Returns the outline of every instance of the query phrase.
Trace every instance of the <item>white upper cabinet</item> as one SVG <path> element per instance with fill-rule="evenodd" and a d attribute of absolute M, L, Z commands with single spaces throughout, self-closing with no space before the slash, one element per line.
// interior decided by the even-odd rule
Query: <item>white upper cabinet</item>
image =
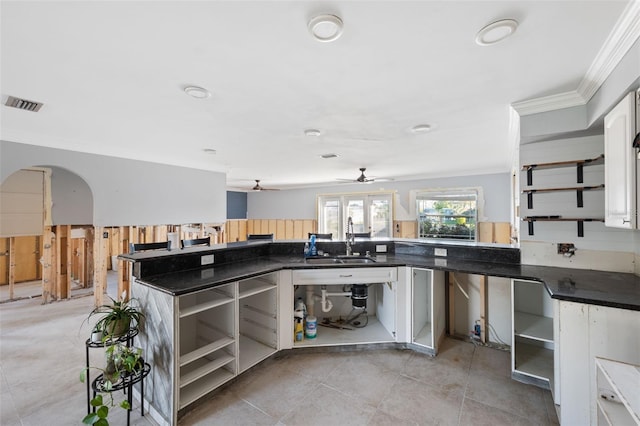
<path fill-rule="evenodd" d="M 637 228 L 637 211 L 636 200 L 637 196 L 636 179 L 636 150 L 631 146 L 636 133 L 636 122 L 637 92 L 630 92 L 605 118 L 604 124 L 605 156 L 605 226 L 632 229 Z"/>

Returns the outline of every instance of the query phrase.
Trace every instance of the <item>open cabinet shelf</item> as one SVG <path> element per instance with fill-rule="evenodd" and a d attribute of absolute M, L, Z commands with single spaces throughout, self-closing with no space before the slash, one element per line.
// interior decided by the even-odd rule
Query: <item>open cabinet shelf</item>
<path fill-rule="evenodd" d="M 515 328 L 514 335 L 544 342 L 553 343 L 553 319 L 548 317 L 528 313 L 524 312 L 514 311 L 514 320 Z"/>
<path fill-rule="evenodd" d="M 542 282 L 512 279 L 512 325 L 513 329 L 512 340 L 512 378 L 527 383 L 532 383 L 542 387 L 547 387 L 554 392 L 554 362 L 555 352 L 554 305 Z"/>

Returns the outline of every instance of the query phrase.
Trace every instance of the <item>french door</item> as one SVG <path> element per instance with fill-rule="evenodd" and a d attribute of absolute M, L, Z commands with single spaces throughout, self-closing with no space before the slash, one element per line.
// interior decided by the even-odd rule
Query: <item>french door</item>
<path fill-rule="evenodd" d="M 346 237 L 348 216 L 352 218 L 353 224 L 353 233 L 371 233 L 371 237 L 391 237 L 393 214 L 391 193 L 384 193 L 380 194 L 357 194 L 337 196 L 319 196 L 319 232 L 326 233 L 334 233 L 334 239 L 342 240 Z"/>

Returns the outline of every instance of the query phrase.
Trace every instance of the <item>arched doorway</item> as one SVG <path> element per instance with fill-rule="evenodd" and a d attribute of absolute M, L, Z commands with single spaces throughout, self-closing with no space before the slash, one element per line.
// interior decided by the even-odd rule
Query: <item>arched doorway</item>
<path fill-rule="evenodd" d="M 0 301 L 42 296 L 43 303 L 71 297 L 78 294 L 91 294 L 93 290 L 93 193 L 84 179 L 70 170 L 56 166 L 39 165 L 16 171 L 7 177 L 0 186 L 1 205 L 0 214 L 0 266 Z"/>

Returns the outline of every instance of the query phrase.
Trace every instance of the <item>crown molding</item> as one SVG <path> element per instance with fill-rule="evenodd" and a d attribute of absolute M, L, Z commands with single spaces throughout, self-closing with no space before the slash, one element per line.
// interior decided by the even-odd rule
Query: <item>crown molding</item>
<path fill-rule="evenodd" d="M 514 103 L 511 106 L 517 111 L 520 116 L 535 114 L 555 110 L 578 106 L 586 104 L 586 101 L 578 91 L 571 91 L 562 93 L 528 100 Z"/>
<path fill-rule="evenodd" d="M 627 6 L 584 77 L 578 87 L 577 91 L 582 95 L 586 102 L 590 100 L 625 55 L 640 36 L 640 0 L 633 0 Z"/>
<path fill-rule="evenodd" d="M 626 7 L 575 91 L 571 91 L 514 103 L 513 107 L 521 116 L 535 114 L 560 109 L 584 105 L 591 99 L 632 46 L 640 37 L 640 0 L 632 0 Z"/>

